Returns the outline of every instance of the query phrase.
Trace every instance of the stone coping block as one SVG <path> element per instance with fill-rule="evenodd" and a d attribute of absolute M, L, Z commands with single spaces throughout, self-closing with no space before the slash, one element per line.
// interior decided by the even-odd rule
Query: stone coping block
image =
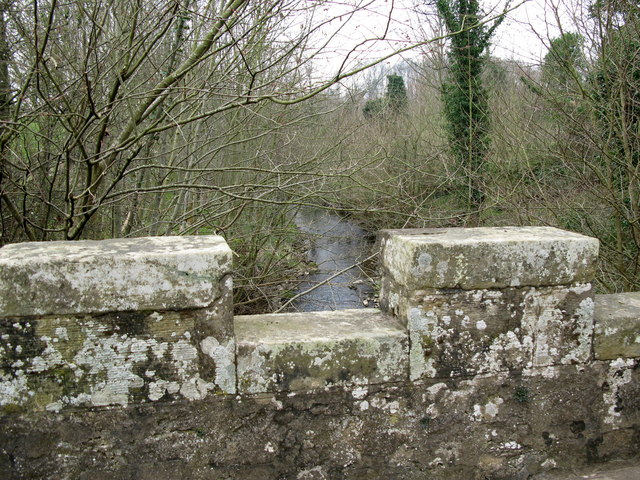
<path fill-rule="evenodd" d="M 325 312 L 255 315 L 235 317 L 235 331 L 237 346 L 237 373 L 239 393 L 254 393 L 311 390 L 337 385 L 364 385 L 404 381 L 408 380 L 408 337 L 406 331 L 394 318 L 375 309 L 360 309 Z"/>
<path fill-rule="evenodd" d="M 383 275 L 389 275 L 393 281 L 409 291 L 427 288 L 452 288 L 468 290 L 474 289 L 531 286 L 551 286 L 590 282 L 594 275 L 599 243 L 597 239 L 549 227 L 496 227 L 492 228 L 459 228 L 384 230 L 380 232 L 381 260 Z"/>
<path fill-rule="evenodd" d="M 54 314 L 94 313 L 98 312 L 185 309 L 206 307 L 213 304 L 221 294 L 221 279 L 231 284 L 231 277 L 226 276 L 231 272 L 232 256 L 230 248 L 221 236 L 192 236 L 188 237 L 153 237 L 96 241 L 58 242 L 37 242 L 6 245 L 0 249 L 0 317 Z"/>
<path fill-rule="evenodd" d="M 603 360 L 613 360 L 619 358 L 629 358 L 640 357 L 640 291 L 627 293 L 602 295 L 596 296 L 595 312 L 596 320 L 594 339 L 594 354 L 596 359 Z"/>

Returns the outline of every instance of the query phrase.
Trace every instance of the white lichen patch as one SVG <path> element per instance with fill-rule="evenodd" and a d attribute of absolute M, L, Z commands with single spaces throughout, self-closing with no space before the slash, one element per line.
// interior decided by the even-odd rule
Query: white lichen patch
<path fill-rule="evenodd" d="M 74 318 L 55 317 L 37 323 L 37 339 L 42 346 L 39 354 L 29 357 L 22 357 L 12 364 L 13 372 L 0 375 L 0 404 L 12 404 L 25 405 L 35 398 L 35 408 L 45 408 L 51 411 L 58 411 L 65 406 L 100 406 L 115 405 L 126 406 L 133 400 L 140 400 L 143 393 L 148 390 L 146 397 L 153 402 L 168 394 L 181 395 L 190 400 L 202 399 L 218 386 L 201 378 L 199 372 L 198 349 L 188 340 L 192 337 L 181 332 L 182 337 L 174 342 L 165 342 L 154 338 L 131 336 L 90 317 Z M 234 353 L 233 340 L 216 350 L 210 337 L 205 344 L 212 345 L 208 352 L 217 358 L 218 377 L 223 385 L 235 389 L 235 381 L 233 365 Z M 150 362 L 155 366 L 151 369 L 145 368 Z M 29 385 L 34 378 L 36 383 Z"/>
<path fill-rule="evenodd" d="M 41 337 L 41 341 L 47 344 L 41 355 L 32 358 L 30 366 L 28 370 L 31 372 L 39 373 L 65 364 L 64 363 L 61 353 L 54 347 L 52 339 L 47 337 Z"/>
<path fill-rule="evenodd" d="M 609 388 L 603 395 L 603 402 L 607 411 L 604 420 L 604 424 L 614 424 L 619 420 L 621 415 L 618 403 L 618 393 L 620 388 L 624 385 L 632 382 L 632 370 L 636 364 L 636 360 L 632 359 L 625 359 L 619 358 L 611 363 L 606 377 Z"/>
<path fill-rule="evenodd" d="M 235 340 L 231 339 L 221 344 L 215 337 L 209 336 L 202 340 L 200 345 L 203 352 L 215 361 L 215 382 L 224 393 L 235 393 L 236 389 Z"/>
<path fill-rule="evenodd" d="M 149 391 L 148 396 L 149 400 L 156 401 L 162 398 L 167 393 L 171 395 L 175 394 L 179 392 L 181 387 L 179 383 L 174 381 L 159 380 L 154 382 L 149 383 L 148 387 Z"/>
<path fill-rule="evenodd" d="M 519 450 L 523 448 L 518 442 L 514 441 L 510 441 L 502 443 L 499 445 L 499 449 L 508 451 L 512 451 Z"/>
<path fill-rule="evenodd" d="M 435 397 L 440 391 L 445 390 L 445 392 L 448 388 L 448 386 L 444 383 L 440 382 L 435 384 L 430 387 L 429 386 L 426 390 L 429 396 L 429 398 L 435 398 Z"/>
<path fill-rule="evenodd" d="M 389 400 L 383 397 L 374 397 L 368 402 L 370 406 L 374 408 L 379 409 L 393 415 L 399 412 L 401 408 L 400 402 L 396 400 Z"/>
<path fill-rule="evenodd" d="M 410 380 L 418 380 L 422 378 L 431 378 L 436 376 L 435 359 L 429 357 L 429 352 L 425 351 L 427 342 L 436 342 L 438 337 L 443 334 L 442 328 L 438 326 L 438 320 L 436 316 L 433 312 L 425 312 L 420 308 L 414 307 L 409 310 L 408 315 L 408 327 L 411 347 L 409 359 L 410 375 Z"/>
<path fill-rule="evenodd" d="M 412 272 L 415 276 L 419 276 L 425 273 L 430 272 L 433 268 L 432 263 L 433 257 L 428 253 L 421 253 L 418 257 L 417 261 L 417 265 L 413 267 Z"/>
<path fill-rule="evenodd" d="M 299 472 L 296 477 L 296 480 L 323 480 L 327 478 L 325 475 L 323 467 L 317 466 L 310 469 L 304 470 Z"/>
<path fill-rule="evenodd" d="M 477 404 L 473 405 L 473 412 L 471 416 L 471 420 L 477 422 L 482 421 L 486 421 L 494 419 L 499 413 L 499 406 L 503 404 L 504 400 L 500 397 L 496 397 L 489 400 L 485 405 L 481 405 Z"/>
<path fill-rule="evenodd" d="M 23 404 L 33 393 L 29 388 L 26 376 L 24 370 L 18 369 L 11 374 L 0 373 L 0 406 L 12 404 Z"/>
<path fill-rule="evenodd" d="M 352 396 L 356 399 L 363 399 L 367 396 L 368 392 L 368 388 L 365 386 L 355 386 L 351 391 Z"/>
<path fill-rule="evenodd" d="M 591 345 L 591 340 L 593 332 L 594 308 L 591 285 L 587 284 L 577 284 L 579 285 L 538 288 L 532 288 L 527 292 L 523 304 L 522 331 L 533 339 L 533 352 L 532 367 L 558 364 L 582 363 L 590 359 Z M 568 311 L 559 307 L 566 304 L 569 299 L 580 300 L 573 311 Z"/>
<path fill-rule="evenodd" d="M 141 388 L 144 384 L 144 379 L 134 373 L 134 368 L 137 364 L 147 360 L 147 351 L 157 341 L 153 340 L 142 340 L 134 338 L 122 338 L 114 334 L 108 337 L 97 336 L 90 326 L 85 329 L 86 337 L 82 346 L 73 359 L 75 364 L 85 369 L 92 378 L 90 386 L 91 404 L 97 406 L 119 404 L 125 407 L 129 401 L 129 393 L 131 388 Z"/>
<path fill-rule="evenodd" d="M 55 329 L 55 333 L 58 338 L 65 341 L 68 341 L 69 339 L 67 328 L 63 327 L 58 327 Z"/>
<path fill-rule="evenodd" d="M 179 393 L 187 399 L 192 401 L 197 400 L 201 400 L 205 398 L 209 391 L 215 390 L 215 385 L 200 378 L 199 372 L 182 382 Z"/>
<path fill-rule="evenodd" d="M 580 303 L 573 316 L 574 324 L 574 334 L 576 338 L 575 343 L 567 354 L 561 359 L 561 363 L 565 364 L 586 362 L 591 357 L 592 340 L 594 329 L 594 318 L 595 304 L 593 298 L 585 298 Z"/>

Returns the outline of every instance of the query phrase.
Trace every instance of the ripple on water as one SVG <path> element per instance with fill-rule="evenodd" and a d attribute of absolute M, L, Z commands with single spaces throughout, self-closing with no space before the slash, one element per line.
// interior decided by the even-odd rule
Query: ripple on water
<path fill-rule="evenodd" d="M 294 218 L 295 224 L 301 231 L 310 235 L 310 248 L 307 254 L 308 260 L 314 262 L 318 268 L 315 272 L 306 276 L 298 288 L 296 294 L 306 290 L 329 278 L 336 273 L 367 258 L 371 253 L 371 244 L 367 241 L 366 232 L 354 224 L 331 212 L 320 209 L 305 208 L 300 210 Z M 363 300 L 371 294 L 372 289 L 365 276 L 357 267 L 339 275 L 298 299 L 293 304 L 293 309 L 299 311 L 313 311 L 364 308 Z"/>

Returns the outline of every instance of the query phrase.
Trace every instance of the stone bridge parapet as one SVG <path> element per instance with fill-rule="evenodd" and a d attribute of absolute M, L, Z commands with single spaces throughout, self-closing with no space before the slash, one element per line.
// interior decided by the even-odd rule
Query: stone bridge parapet
<path fill-rule="evenodd" d="M 0 248 L 0 421 L 6 433 L 0 441 L 0 477 L 5 478 L 82 478 L 99 470 L 105 478 L 290 478 L 294 479 L 364 478 L 533 478 L 555 469 L 637 455 L 640 451 L 640 391 L 637 366 L 640 355 L 640 293 L 594 295 L 592 284 L 598 252 L 598 240 L 548 227 L 390 230 L 379 233 L 380 309 L 260 315 L 232 317 L 232 253 L 221 236 L 173 237 L 16 244 Z M 120 452 L 117 459 L 103 449 Z"/>

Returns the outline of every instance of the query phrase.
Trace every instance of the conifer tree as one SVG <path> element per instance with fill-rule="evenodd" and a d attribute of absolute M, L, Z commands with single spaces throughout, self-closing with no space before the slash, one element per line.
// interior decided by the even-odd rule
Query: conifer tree
<path fill-rule="evenodd" d="M 383 98 L 378 98 L 367 101 L 363 110 L 363 114 L 368 118 L 375 118 L 381 116 L 385 116 L 389 114 L 397 114 L 402 112 L 406 109 L 408 102 L 406 90 L 403 77 L 399 75 L 387 75 L 387 89 Z"/>

